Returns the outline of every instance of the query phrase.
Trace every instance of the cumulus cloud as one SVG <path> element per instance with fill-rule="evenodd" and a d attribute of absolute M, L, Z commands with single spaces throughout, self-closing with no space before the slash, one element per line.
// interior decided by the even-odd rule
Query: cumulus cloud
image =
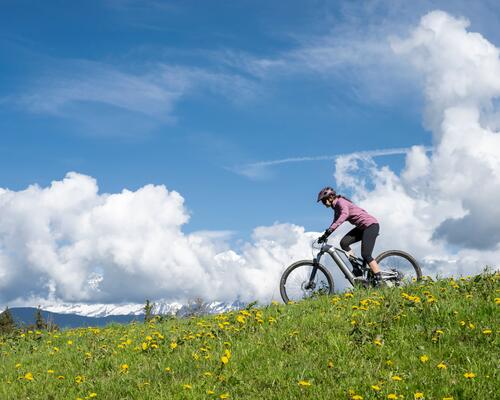
<path fill-rule="evenodd" d="M 468 31 L 469 23 L 466 19 L 454 17 L 442 11 L 434 11 L 422 17 L 419 25 L 405 38 L 392 40 L 392 47 L 395 53 L 408 61 L 423 78 L 426 103 L 425 123 L 432 133 L 434 151 L 429 156 L 422 147 L 416 146 L 407 154 L 405 167 L 400 176 L 386 167 L 379 168 L 371 159 L 356 157 L 343 157 L 336 162 L 336 178 L 339 185 L 352 190 L 356 199 L 381 219 L 382 233 L 379 244 L 384 247 L 401 247 L 416 253 L 426 264 L 429 272 L 471 272 L 496 263 L 500 255 L 500 210 L 495 202 L 500 196 L 500 134 L 489 122 L 498 118 L 498 104 L 494 101 L 500 94 L 500 70 L 499 49 L 478 33 Z"/>
<path fill-rule="evenodd" d="M 60 181 L 55 181 L 48 187 L 31 186 L 22 191 L 0 190 L 0 303 L 26 300 L 100 303 L 123 302 L 143 302 L 145 298 L 184 301 L 197 297 L 207 300 L 232 301 L 239 299 L 243 301 L 261 300 L 266 302 L 278 297 L 278 279 L 285 266 L 299 258 L 309 258 L 311 241 L 315 233 L 305 233 L 303 228 L 288 224 L 278 224 L 254 229 L 251 242 L 243 244 L 238 252 L 229 248 L 227 241 L 230 232 L 203 232 L 184 234 L 181 229 L 189 220 L 189 213 L 180 194 L 163 186 L 147 185 L 135 191 L 124 190 L 113 194 L 99 194 L 97 182 L 91 177 L 72 172 Z"/>

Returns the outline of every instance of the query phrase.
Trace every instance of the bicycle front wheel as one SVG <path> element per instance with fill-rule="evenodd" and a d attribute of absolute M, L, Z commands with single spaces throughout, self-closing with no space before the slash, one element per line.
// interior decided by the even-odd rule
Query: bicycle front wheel
<path fill-rule="evenodd" d="M 307 260 L 303 260 L 295 263 L 289 266 L 282 275 L 280 283 L 280 290 L 281 296 L 284 302 L 297 301 L 319 295 L 324 294 L 332 294 L 334 290 L 334 286 L 333 279 L 329 271 L 321 264 L 316 264 L 317 270 L 314 279 L 310 280 L 314 265 L 313 261 Z"/>
<path fill-rule="evenodd" d="M 390 271 L 397 272 L 397 278 L 386 280 L 386 283 L 396 286 L 403 286 L 415 282 L 420 281 L 422 277 L 422 272 L 415 258 L 405 252 L 397 250 L 391 250 L 382 253 L 375 258 L 379 266 L 382 271 Z"/>

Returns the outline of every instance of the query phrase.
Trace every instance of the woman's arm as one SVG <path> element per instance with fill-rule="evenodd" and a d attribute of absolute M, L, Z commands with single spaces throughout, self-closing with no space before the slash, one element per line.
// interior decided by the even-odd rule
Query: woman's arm
<path fill-rule="evenodd" d="M 339 213 L 338 218 L 334 219 L 334 220 L 328 229 L 329 232 L 331 233 L 337 229 L 340 225 L 346 221 L 349 216 L 349 208 L 345 201 L 343 199 L 339 198 L 336 205 L 339 209 Z"/>

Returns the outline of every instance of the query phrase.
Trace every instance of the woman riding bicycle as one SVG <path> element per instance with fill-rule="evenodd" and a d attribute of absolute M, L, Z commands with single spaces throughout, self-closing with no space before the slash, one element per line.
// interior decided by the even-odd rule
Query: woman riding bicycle
<path fill-rule="evenodd" d="M 344 236 L 339 243 L 341 247 L 350 257 L 354 257 L 354 253 L 351 249 L 350 245 L 361 240 L 361 256 L 371 269 L 374 275 L 376 286 L 380 286 L 382 281 L 382 276 L 377 262 L 372 255 L 376 239 L 379 233 L 379 225 L 377 220 L 363 209 L 359 207 L 346 198 L 337 194 L 333 188 L 329 187 L 325 187 L 318 194 L 317 202 L 321 201 L 326 207 L 334 209 L 334 219 L 329 228 L 325 230 L 324 234 L 318 238 L 318 243 L 326 242 L 328 237 L 333 232 L 346 220 L 356 226 Z M 353 263 L 355 275 L 360 275 L 361 271 Z"/>

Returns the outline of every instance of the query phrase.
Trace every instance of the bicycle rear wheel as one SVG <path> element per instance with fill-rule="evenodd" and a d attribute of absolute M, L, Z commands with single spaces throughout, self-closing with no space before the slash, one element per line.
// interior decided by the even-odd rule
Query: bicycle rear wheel
<path fill-rule="evenodd" d="M 290 265 L 283 274 L 280 281 L 280 290 L 281 296 L 284 302 L 296 301 L 322 294 L 332 294 L 334 290 L 334 286 L 333 279 L 329 271 L 322 264 L 317 264 L 317 270 L 314 280 L 310 283 L 310 278 L 315 264 L 310 260 L 302 260 Z"/>
<path fill-rule="evenodd" d="M 390 250 L 380 254 L 376 258 L 377 263 L 382 271 L 394 271 L 398 273 L 397 278 L 386 280 L 389 285 L 402 286 L 415 282 L 420 281 L 422 277 L 422 272 L 415 258 L 405 252 L 397 250 Z"/>

